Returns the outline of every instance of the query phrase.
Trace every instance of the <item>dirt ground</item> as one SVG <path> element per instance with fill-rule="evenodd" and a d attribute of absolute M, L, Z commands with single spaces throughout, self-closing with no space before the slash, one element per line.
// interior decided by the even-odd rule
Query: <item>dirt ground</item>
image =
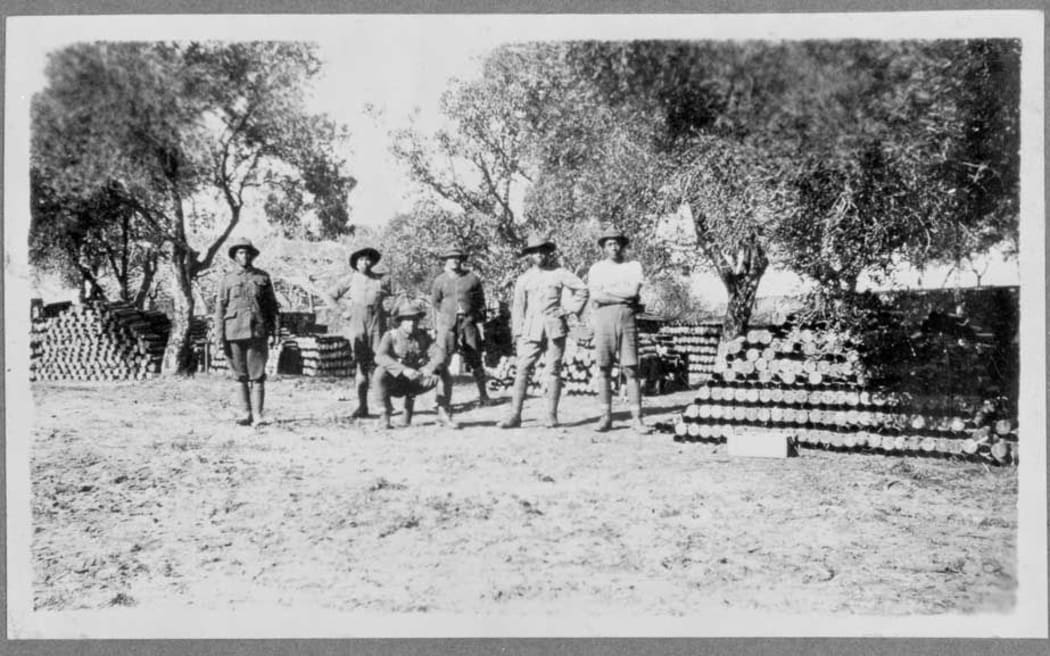
<path fill-rule="evenodd" d="M 721 444 L 675 443 L 669 434 L 637 435 L 626 429 L 626 406 L 617 406 L 617 430 L 600 435 L 590 430 L 597 413 L 594 397 L 565 398 L 560 430 L 540 427 L 542 399 L 527 401 L 524 428 L 503 432 L 494 426 L 507 407 L 476 408 L 470 384 L 456 385 L 460 432 L 437 427 L 430 396 L 423 398 L 414 427 L 384 432 L 370 422 L 351 422 L 348 382 L 286 377 L 268 385 L 273 426 L 244 428 L 231 423 L 232 383 L 219 376 L 132 383 L 36 384 L 32 453 L 33 589 L 35 609 L 62 610 L 124 606 L 232 610 L 254 603 L 334 610 L 396 613 L 549 614 L 586 611 L 680 616 L 725 608 L 776 612 L 898 615 L 1008 611 L 1016 589 L 1017 469 L 962 462 L 805 450 L 795 459 L 730 459 Z M 694 395 L 689 391 L 647 399 L 649 421 L 668 420 Z"/>

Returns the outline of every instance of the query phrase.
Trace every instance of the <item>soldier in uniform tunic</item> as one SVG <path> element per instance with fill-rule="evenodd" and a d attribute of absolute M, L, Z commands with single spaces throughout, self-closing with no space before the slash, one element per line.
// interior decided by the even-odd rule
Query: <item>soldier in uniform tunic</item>
<path fill-rule="evenodd" d="M 638 373 L 638 346 L 636 316 L 640 309 L 639 294 L 644 281 L 641 265 L 638 261 L 624 261 L 623 252 L 629 240 L 620 230 L 608 229 L 599 237 L 598 242 L 606 257 L 592 265 L 588 277 L 594 333 L 594 346 L 599 375 L 597 379 L 601 416 L 595 430 L 602 432 L 611 429 L 611 372 L 614 362 L 618 361 L 624 376 L 635 431 L 646 435 L 651 429 L 643 423 L 640 384 Z"/>
<path fill-rule="evenodd" d="M 329 291 L 327 301 L 331 307 L 342 307 L 342 316 L 345 321 L 342 334 L 350 341 L 355 370 L 355 382 L 358 404 L 351 417 L 362 418 L 369 416 L 368 399 L 368 388 L 370 376 L 375 365 L 374 356 L 380 340 L 386 329 L 388 306 L 393 295 L 390 280 L 383 274 L 374 272 L 373 268 L 382 256 L 374 247 L 366 246 L 353 251 L 348 258 L 352 272 Z"/>
<path fill-rule="evenodd" d="M 588 289 L 576 275 L 554 264 L 553 257 L 556 246 L 549 238 L 532 235 L 520 255 L 529 258 L 532 266 L 517 279 L 514 290 L 511 325 L 517 351 L 517 370 L 512 395 L 510 414 L 499 424 L 499 428 L 515 428 L 521 425 L 521 412 L 530 374 L 541 353 L 546 349 L 547 400 L 546 427 L 551 428 L 558 426 L 557 412 L 561 387 L 560 372 L 568 330 L 567 316 L 576 322 L 588 298 Z M 572 292 L 570 304 L 563 306 L 562 297 L 565 289 Z"/>
<path fill-rule="evenodd" d="M 259 252 L 249 240 L 241 238 L 229 246 L 228 253 L 238 266 L 236 271 L 228 274 L 221 279 L 216 296 L 214 320 L 213 324 L 217 348 L 226 354 L 230 372 L 239 384 L 235 405 L 240 404 L 242 411 L 237 420 L 239 425 L 251 425 L 254 419 L 259 426 L 268 423 L 264 412 L 265 390 L 265 370 L 269 347 L 277 342 L 278 305 L 270 275 L 252 265 Z"/>
<path fill-rule="evenodd" d="M 485 385 L 485 372 L 482 361 L 483 338 L 479 325 L 484 322 L 485 298 L 481 280 L 475 272 L 464 270 L 463 265 L 467 253 L 461 248 L 451 248 L 440 255 L 445 262 L 445 269 L 435 280 L 432 286 L 431 298 L 435 313 L 435 327 L 437 339 L 441 343 L 446 358 L 450 360 L 454 353 L 459 352 L 471 370 L 478 390 L 480 405 L 488 405 L 490 401 Z M 447 360 L 443 366 L 441 384 L 443 397 L 451 402 L 452 382 Z"/>
<path fill-rule="evenodd" d="M 420 303 L 404 300 L 397 308 L 393 318 L 397 325 L 384 334 L 376 351 L 376 364 L 372 384 L 382 406 L 381 428 L 390 428 L 392 409 L 391 397 L 404 397 L 403 423 L 407 427 L 412 421 L 415 397 L 434 388 L 443 377 L 445 364 L 447 360 L 440 340 L 435 341 L 419 327 L 425 311 Z M 437 412 L 439 421 L 449 428 L 458 429 L 459 425 L 452 419 L 449 400 L 440 389 L 437 394 Z"/>

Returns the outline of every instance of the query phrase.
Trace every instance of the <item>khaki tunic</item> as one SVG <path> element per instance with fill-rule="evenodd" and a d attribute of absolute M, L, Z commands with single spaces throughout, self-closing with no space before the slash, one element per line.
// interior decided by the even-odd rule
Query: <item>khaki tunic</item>
<path fill-rule="evenodd" d="M 214 326 L 218 336 L 227 341 L 265 338 L 276 333 L 277 327 L 278 305 L 270 276 L 264 271 L 249 266 L 238 271 L 227 274 L 220 282 L 216 297 L 214 320 Z"/>
<path fill-rule="evenodd" d="M 389 279 L 383 274 L 367 275 L 354 271 L 330 291 L 330 296 L 338 302 L 346 319 L 342 333 L 352 344 L 355 360 L 364 365 L 370 366 L 377 348 L 387 326 L 388 305 L 393 294 Z"/>
<path fill-rule="evenodd" d="M 278 305 L 271 279 L 266 272 L 250 266 L 228 274 L 221 279 L 216 296 L 214 320 L 217 341 L 226 354 L 231 376 L 241 381 L 254 380 L 261 381 L 265 379 L 265 367 L 268 357 L 267 338 L 277 333 Z"/>
<path fill-rule="evenodd" d="M 567 313 L 579 313 L 588 300 L 588 289 L 581 279 L 564 268 L 545 269 L 533 267 L 528 270 L 518 278 L 514 290 L 511 325 L 513 334 L 527 341 L 541 341 L 545 338 L 560 338 L 565 336 L 568 330 L 564 317 Z M 572 291 L 572 300 L 563 309 L 562 296 L 565 289 Z"/>

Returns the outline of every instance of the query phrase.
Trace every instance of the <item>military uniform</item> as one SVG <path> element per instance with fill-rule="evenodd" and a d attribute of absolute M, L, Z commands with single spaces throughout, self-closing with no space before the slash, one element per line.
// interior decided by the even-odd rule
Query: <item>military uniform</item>
<path fill-rule="evenodd" d="M 264 412 L 265 386 L 265 369 L 268 356 L 268 338 L 276 337 L 278 325 L 278 304 L 270 276 L 266 272 L 252 266 L 252 262 L 259 252 L 248 239 L 241 239 L 229 245 L 228 254 L 233 260 L 238 250 L 246 250 L 249 254 L 245 264 L 221 279 L 216 295 L 213 328 L 217 347 L 225 352 L 231 376 L 239 382 L 238 397 L 244 412 L 238 420 L 239 424 L 248 425 L 257 419 L 259 424 L 266 423 Z"/>
<path fill-rule="evenodd" d="M 393 294 L 391 283 L 385 275 L 371 272 L 365 273 L 356 269 L 357 261 L 360 257 L 367 255 L 374 265 L 382 256 L 377 249 L 367 246 L 354 250 L 349 257 L 351 273 L 330 290 L 329 299 L 343 308 L 344 327 L 342 333 L 350 342 L 356 371 L 355 383 L 359 405 L 351 415 L 356 418 L 368 416 L 368 389 L 370 376 L 375 366 L 375 353 L 387 326 L 387 307 Z"/>
<path fill-rule="evenodd" d="M 411 332 L 406 332 L 400 325 L 387 331 L 381 339 L 376 351 L 376 366 L 372 376 L 372 387 L 383 409 L 382 421 L 387 428 L 392 410 L 391 397 L 404 397 L 405 425 L 411 422 L 415 397 L 435 388 L 444 369 L 446 358 L 440 341 L 433 340 L 427 333 L 416 326 Z M 423 317 L 424 311 L 418 303 L 406 302 L 401 304 L 394 314 L 395 321 L 408 317 Z M 439 391 L 437 401 L 439 419 L 449 427 L 459 428 L 451 418 L 451 410 L 448 399 Z"/>
<path fill-rule="evenodd" d="M 220 282 L 216 298 L 214 324 L 221 334 L 231 373 L 238 381 L 259 381 L 265 379 L 265 367 L 268 355 L 268 337 L 276 334 L 277 328 L 278 305 L 269 273 L 251 266 L 225 275 Z"/>
<path fill-rule="evenodd" d="M 445 357 L 443 364 L 445 373 L 442 378 L 443 395 L 450 400 L 452 388 L 451 377 L 447 370 L 452 355 L 458 352 L 462 355 L 464 361 L 471 369 L 482 404 L 489 401 L 485 383 L 485 373 L 482 361 L 482 336 L 478 325 L 484 322 L 485 298 L 481 280 L 475 272 L 465 271 L 458 274 L 446 271 L 437 276 L 432 286 L 431 298 L 435 313 L 435 329 Z M 450 249 L 439 256 L 444 259 L 456 258 L 465 259 L 465 252 L 460 249 Z"/>
<path fill-rule="evenodd" d="M 564 268 L 557 267 L 533 266 L 519 277 L 515 285 L 511 315 L 511 326 L 517 349 L 517 370 L 512 396 L 510 415 L 499 426 L 503 428 L 511 428 L 520 425 L 520 415 L 530 374 L 541 353 L 546 352 L 547 398 L 548 403 L 546 425 L 552 427 L 557 425 L 557 411 L 561 387 L 560 372 L 568 328 L 566 316 L 579 314 L 588 299 L 588 290 L 582 280 Z M 544 237 L 532 236 L 521 256 L 540 251 L 554 251 L 555 245 Z M 562 298 L 564 289 L 571 292 L 571 302 L 563 307 Z"/>
<path fill-rule="evenodd" d="M 386 305 L 393 294 L 390 280 L 383 274 L 367 275 L 355 270 L 330 290 L 330 295 L 344 307 L 344 321 L 342 333 L 350 342 L 355 362 L 360 364 L 370 370 L 374 365 L 374 355 L 379 342 L 387 327 L 387 316 Z"/>
<path fill-rule="evenodd" d="M 599 372 L 597 385 L 602 414 L 596 427 L 599 432 L 608 430 L 611 426 L 611 367 L 618 361 L 622 369 L 629 399 L 635 432 L 646 434 L 651 430 L 642 422 L 641 391 L 637 368 L 639 360 L 638 355 L 636 315 L 640 308 L 639 295 L 644 282 L 643 269 L 638 261 L 622 261 L 622 250 L 629 242 L 623 233 L 615 229 L 608 229 L 598 238 L 598 246 L 604 250 L 608 241 L 620 242 L 618 249 L 593 265 L 588 274 L 590 296 L 593 307 L 592 317 L 595 357 Z"/>
<path fill-rule="evenodd" d="M 616 360 L 622 366 L 636 366 L 638 362 L 638 341 L 636 320 L 638 291 L 645 282 L 640 262 L 613 262 L 609 260 L 601 260 L 590 267 L 587 279 L 593 310 L 591 317 L 594 334 L 594 346 L 597 365 L 601 367 L 611 367 Z M 602 302 L 597 300 L 606 292 L 618 295 L 621 299 Z"/>

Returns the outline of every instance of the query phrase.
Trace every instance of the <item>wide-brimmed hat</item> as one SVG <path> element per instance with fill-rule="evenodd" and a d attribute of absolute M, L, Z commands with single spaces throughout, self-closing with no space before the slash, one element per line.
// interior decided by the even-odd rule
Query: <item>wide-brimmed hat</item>
<path fill-rule="evenodd" d="M 408 317 L 420 317 L 426 315 L 426 310 L 421 302 L 410 300 L 403 300 L 397 304 L 392 316 L 396 321 Z"/>
<path fill-rule="evenodd" d="M 359 258 L 364 255 L 369 255 L 372 259 L 373 265 L 381 259 L 381 253 L 374 247 L 369 245 L 358 248 L 349 255 L 349 264 L 352 269 L 356 269 L 356 263 Z"/>
<path fill-rule="evenodd" d="M 520 253 L 523 256 L 533 252 L 545 250 L 555 250 L 556 246 L 549 236 L 542 234 L 534 234 L 529 236 L 525 246 Z"/>
<path fill-rule="evenodd" d="M 237 249 L 242 248 L 248 249 L 253 258 L 258 256 L 260 252 L 248 238 L 239 238 L 230 244 L 228 248 L 228 254 L 230 259 L 234 259 L 234 254 Z"/>
<path fill-rule="evenodd" d="M 611 227 L 604 230 L 598 238 L 598 243 L 599 247 L 603 247 L 606 240 L 618 240 L 621 244 L 621 246 L 626 246 L 629 242 L 629 240 L 623 232 L 617 228 Z"/>
<path fill-rule="evenodd" d="M 465 249 L 459 246 L 450 246 L 438 252 L 438 259 L 448 259 L 452 258 L 467 259 L 467 253 Z"/>

